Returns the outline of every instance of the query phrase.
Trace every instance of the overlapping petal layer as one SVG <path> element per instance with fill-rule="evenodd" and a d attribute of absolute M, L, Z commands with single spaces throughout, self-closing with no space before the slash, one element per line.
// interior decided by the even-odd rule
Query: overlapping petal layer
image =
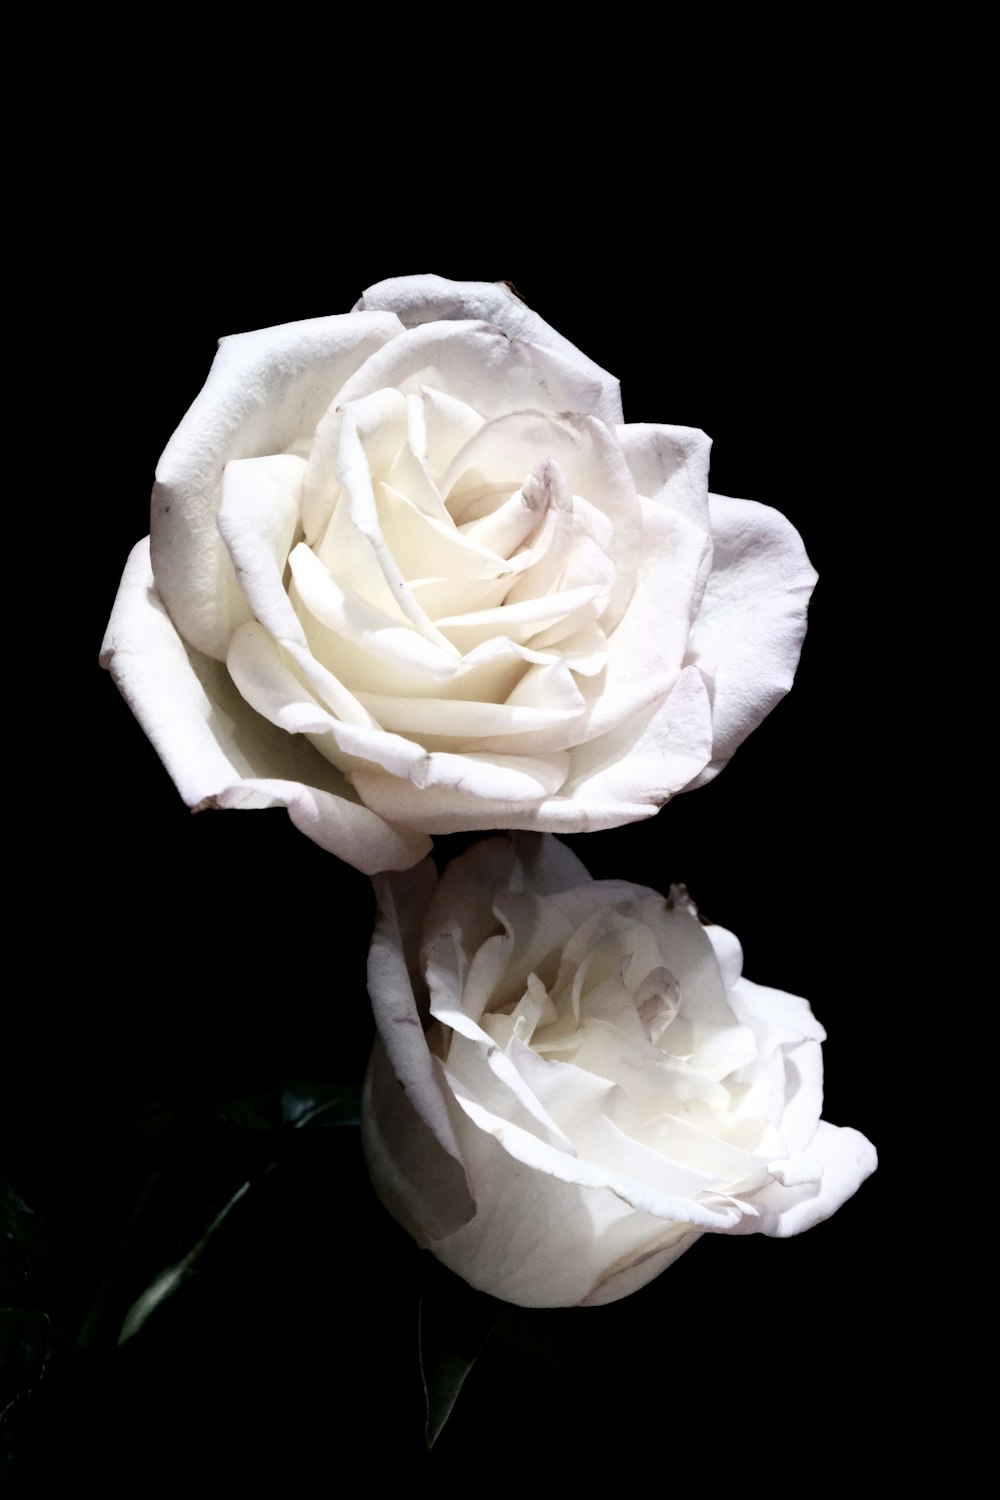
<path fill-rule="evenodd" d="M 596 882 L 558 840 L 523 836 L 477 844 L 450 865 L 436 885 L 430 868 L 376 881 L 382 916 L 373 945 L 369 985 L 379 1031 L 366 1087 L 362 1139 L 377 1192 L 410 1232 L 473 1285 L 521 1306 L 596 1305 L 644 1285 L 703 1232 L 788 1235 L 829 1216 L 875 1167 L 875 1151 L 861 1134 L 822 1122 L 822 1030 L 803 999 L 755 985 L 742 977 L 739 944 L 726 930 L 704 926 L 683 889 L 662 895 L 619 881 Z"/>
<path fill-rule="evenodd" d="M 160 460 L 152 507 L 153 596 L 123 586 L 103 655 L 142 722 L 162 722 L 161 671 L 117 662 L 118 653 L 166 649 L 145 629 L 143 609 L 160 600 L 184 651 L 225 666 L 222 693 L 241 697 L 237 732 L 270 748 L 310 808 L 321 793 L 369 810 L 394 868 L 424 851 L 427 834 L 495 826 L 583 832 L 648 817 L 672 794 L 711 777 L 792 681 L 813 574 L 794 528 L 767 507 L 707 496 L 708 440 L 695 429 L 623 424 L 617 384 L 503 288 L 414 276 L 371 287 L 353 313 L 225 339 L 205 387 Z M 204 798 L 218 805 L 253 805 L 254 797 L 235 793 L 222 739 Z M 370 851 L 351 841 L 357 814 L 345 812 L 337 853 L 370 869 Z M 181 790 L 205 778 L 172 750 L 165 759 Z M 179 738 L 184 744 L 212 733 L 220 715 L 204 715 Z M 315 836 L 320 823 L 292 811 Z"/>

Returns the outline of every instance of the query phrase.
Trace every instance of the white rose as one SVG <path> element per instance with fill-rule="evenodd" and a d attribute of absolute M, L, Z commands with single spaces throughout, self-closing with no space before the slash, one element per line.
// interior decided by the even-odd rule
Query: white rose
<path fill-rule="evenodd" d="M 474 1287 L 523 1306 L 597 1305 L 618 1299 L 650 1282 L 703 1233 L 793 1235 L 830 1216 L 876 1167 L 875 1151 L 863 1134 L 822 1121 L 822 1030 L 804 1000 L 742 978 L 742 953 L 734 935 L 720 927 L 703 925 L 682 887 L 664 896 L 624 881 L 595 881 L 559 840 L 524 836 L 476 843 L 436 881 L 430 860 L 405 875 L 378 878 L 379 915 L 369 960 L 369 988 L 379 1029 L 365 1085 L 361 1136 L 374 1185 L 385 1206 L 414 1237 Z"/>
<path fill-rule="evenodd" d="M 792 684 L 814 575 L 795 529 L 773 509 L 707 494 L 709 439 L 693 428 L 623 423 L 617 383 L 501 287 L 417 275 L 370 288 L 353 312 L 224 339 L 205 386 L 163 453 L 152 497 L 151 536 L 131 553 L 101 655 L 189 805 L 252 809 L 283 804 L 308 836 L 365 872 L 410 867 L 428 851 L 428 835 L 494 826 L 580 832 L 648 818 L 675 792 L 707 781 Z"/>

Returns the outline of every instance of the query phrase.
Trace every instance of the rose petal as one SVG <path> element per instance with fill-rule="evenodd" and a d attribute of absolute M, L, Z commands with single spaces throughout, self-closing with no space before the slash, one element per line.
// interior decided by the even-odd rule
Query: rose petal
<path fill-rule="evenodd" d="M 432 577 L 410 581 L 411 592 L 421 608 L 436 626 L 442 617 L 465 614 L 480 607 L 491 608 L 501 604 L 511 588 L 511 579 L 508 574 L 493 580 L 448 579 Z"/>
<path fill-rule="evenodd" d="M 805 999 L 770 987 L 758 985 L 742 976 L 730 986 L 730 1001 L 736 1014 L 755 1029 L 760 1051 L 765 1055 L 783 1043 L 796 1043 L 807 1037 L 821 1043 L 827 1035 Z M 715 948 L 713 929 L 708 928 L 706 932 Z"/>
<path fill-rule="evenodd" d="M 399 333 L 401 325 L 392 313 L 355 313 L 283 325 L 223 339 L 205 385 L 172 437 L 158 464 L 151 505 L 151 553 L 158 591 L 184 639 L 212 657 L 223 661 L 233 629 L 249 617 L 249 610 L 233 576 L 231 563 L 216 529 L 223 471 L 230 460 L 287 452 L 307 444 L 320 417 L 342 384 L 372 353 Z"/>
<path fill-rule="evenodd" d="M 723 927 L 713 923 L 704 924 L 705 933 L 711 943 L 718 962 L 722 978 L 727 991 L 732 991 L 741 977 L 743 964 L 743 953 L 741 945 L 735 935 Z M 676 887 L 671 887 L 671 897 L 677 904 L 687 894 Z"/>
<path fill-rule="evenodd" d="M 466 700 L 444 700 L 361 693 L 358 698 L 383 728 L 419 738 L 422 744 L 487 752 L 493 749 L 503 752 L 519 753 L 523 750 L 565 749 L 573 737 L 569 726 L 579 719 L 582 707 L 579 693 L 564 706 L 561 692 L 554 688 L 552 706 L 524 704 L 511 700 L 501 703 Z M 447 745 L 451 740 L 463 741 L 461 746 Z"/>
<path fill-rule="evenodd" d="M 376 1048 L 366 1081 L 367 1104 L 362 1117 L 362 1137 L 369 1163 L 381 1191 L 389 1194 L 403 1220 L 419 1238 L 444 1236 L 467 1222 L 475 1211 L 440 1067 L 428 1051 L 404 949 L 403 926 L 412 927 L 426 908 L 434 888 L 434 870 L 429 861 L 403 876 L 374 881 L 379 913 L 369 955 L 368 984 L 375 1018 L 384 1041 Z"/>
<path fill-rule="evenodd" d="M 495 808 L 505 823 L 505 809 L 510 808 L 516 817 L 518 808 L 536 806 L 540 800 L 555 793 L 564 782 L 569 758 L 555 753 L 546 757 L 465 755 L 431 751 L 418 780 L 403 781 L 374 771 L 353 770 L 351 779 L 363 801 L 387 818 L 389 808 L 396 809 L 389 820 L 408 822 L 412 817 L 423 829 L 428 820 L 433 822 L 436 805 L 449 809 L 448 818 L 462 822 L 464 827 L 480 828 L 484 808 Z"/>
<path fill-rule="evenodd" d="M 448 644 L 415 600 L 383 532 L 373 485 L 366 440 L 379 431 L 383 392 L 366 402 L 358 401 L 344 410 L 337 451 L 337 478 L 345 493 L 351 521 L 369 545 L 385 584 L 385 590 L 397 609 L 414 630 L 447 652 Z"/>
<path fill-rule="evenodd" d="M 467 960 L 501 926 L 493 911 L 493 894 L 505 889 L 515 866 L 514 844 L 507 838 L 494 838 L 475 843 L 459 858 L 450 862 L 440 878 L 429 905 L 424 930 L 421 964 L 425 964 L 431 948 L 440 955 L 439 939 L 447 934 L 452 937 L 456 954 L 462 955 L 463 960 L 460 972 L 456 969 L 455 985 L 452 991 L 453 998 L 458 999 L 464 985 Z"/>
<path fill-rule="evenodd" d="M 679 681 L 688 648 L 690 630 L 702 599 L 711 564 L 711 541 L 701 529 L 675 512 L 644 499 L 640 502 L 643 528 L 642 551 L 634 590 L 623 618 L 609 638 L 607 679 L 604 690 L 594 703 L 588 718 L 586 739 L 597 738 L 633 721 L 646 710 L 662 705 Z"/>
<path fill-rule="evenodd" d="M 300 523 L 302 483 L 306 465 L 301 457 L 286 454 L 255 459 L 230 461 L 224 472 L 218 528 L 233 563 L 236 577 L 252 614 L 272 636 L 299 640 L 304 646 L 305 638 L 281 579 Z"/>
<path fill-rule="evenodd" d="M 295 823 L 318 843 L 366 872 L 407 868 L 426 853 L 429 840 L 408 830 L 396 829 L 358 803 L 352 788 L 301 738 L 290 738 L 259 718 L 237 690 L 223 665 L 184 645 L 157 594 L 149 561 L 148 541 L 142 541 L 130 555 L 102 649 L 102 663 L 106 665 L 188 805 L 257 808 L 286 804 Z"/>
<path fill-rule="evenodd" d="M 520 870 L 513 889 L 529 889 L 539 897 L 556 894 L 579 887 L 595 884 L 582 861 L 567 845 L 559 840 L 526 833 L 518 833 L 513 836 L 513 845 Z"/>
<path fill-rule="evenodd" d="M 711 532 L 708 498 L 708 480 L 711 439 L 699 429 L 659 424 L 636 423 L 616 426 L 616 435 L 633 477 L 638 493 L 664 507 L 680 513 L 707 533 Z"/>
<path fill-rule="evenodd" d="M 408 830 L 395 828 L 359 802 L 349 784 L 343 782 L 340 792 L 334 794 L 300 782 L 260 778 L 226 788 L 212 800 L 222 809 L 240 809 L 259 805 L 255 798 L 266 797 L 269 805 L 284 805 L 294 825 L 322 848 L 351 864 L 363 874 L 373 876 L 383 871 L 406 870 L 429 852 L 431 841 Z"/>
<path fill-rule="evenodd" d="M 322 743 L 316 747 L 336 765 L 345 770 L 354 754 L 370 758 L 377 754 L 398 774 L 405 774 L 408 764 L 423 758 L 420 748 L 385 734 L 359 704 L 357 714 L 350 710 L 351 696 L 331 674 L 326 674 L 332 686 L 329 693 L 301 678 L 280 647 L 255 620 L 235 632 L 226 665 L 243 698 L 266 720 L 291 735 L 328 736 L 332 744 Z"/>
<path fill-rule="evenodd" d="M 823 1101 L 823 1059 L 820 1041 L 807 1040 L 785 1051 L 783 1058 L 783 1073 L 778 1097 L 781 1101 L 780 1118 L 776 1109 L 774 1123 L 779 1131 L 787 1153 L 805 1152 L 809 1149 L 821 1117 Z"/>
<path fill-rule="evenodd" d="M 455 1078 L 449 1074 L 452 1091 L 470 1123 L 459 1134 L 464 1159 L 469 1163 L 471 1180 L 490 1181 L 480 1177 L 475 1168 L 476 1153 L 483 1135 L 496 1139 L 510 1160 L 531 1168 L 538 1176 L 587 1189 L 607 1189 L 622 1202 L 628 1204 L 642 1216 L 719 1230 L 733 1228 L 747 1206 L 721 1202 L 716 1206 L 703 1201 L 676 1196 L 631 1178 L 616 1170 L 611 1171 L 552 1147 L 532 1133 L 493 1113 L 469 1094 Z M 490 1182 L 488 1197 L 492 1203 L 495 1192 L 502 1196 L 503 1186 Z M 497 1164 L 497 1174 L 505 1176 L 514 1175 L 510 1168 Z M 642 1235 L 648 1234 L 650 1226 L 636 1225 Z M 587 1247 L 579 1247 L 585 1255 Z M 551 1208 L 545 1217 L 550 1220 Z"/>
<path fill-rule="evenodd" d="M 483 423 L 483 417 L 468 404 L 449 394 L 422 385 L 419 393 L 422 401 L 426 444 L 426 461 L 429 472 L 442 476 L 454 455 L 474 434 Z"/>
<path fill-rule="evenodd" d="M 471 1025 L 462 1011 L 440 1015 L 442 1024 L 453 1029 L 444 1072 L 451 1087 L 456 1082 L 485 1108 L 529 1133 L 556 1151 L 575 1156 L 575 1147 L 546 1112 L 511 1058 L 476 1026 L 476 1036 L 466 1036 L 459 1028 Z M 457 1020 L 460 1025 L 452 1027 L 452 1020 Z"/>
<path fill-rule="evenodd" d="M 380 480 L 375 488 L 381 532 L 406 582 L 439 575 L 486 582 L 513 572 L 506 558 L 468 533 L 458 529 L 449 514 L 444 520 L 427 515 L 406 495 Z"/>
<path fill-rule="evenodd" d="M 297 594 L 310 614 L 333 635 L 371 655 L 381 658 L 406 674 L 416 672 L 442 680 L 450 680 L 459 662 L 459 651 L 439 633 L 432 639 L 416 629 L 397 612 L 380 609 L 332 574 L 303 543 L 290 553 L 289 562 Z M 335 659 L 327 663 L 334 669 L 338 663 Z"/>
<path fill-rule="evenodd" d="M 463 489 L 501 480 L 517 486 L 545 460 L 555 465 L 573 495 L 580 495 L 608 517 L 614 533 L 614 583 L 605 611 L 604 628 L 610 632 L 622 617 L 631 597 L 642 548 L 642 515 L 632 478 L 619 446 L 606 426 L 592 417 L 549 410 L 517 409 L 486 423 L 452 461 L 440 485 L 450 509 Z"/>
<path fill-rule="evenodd" d="M 493 639 L 509 640 L 518 644 L 535 644 L 536 649 L 544 649 L 565 639 L 602 614 L 608 596 L 599 582 L 490 609 L 479 609 L 466 614 L 439 618 L 435 624 L 442 636 L 460 652 L 467 653 Z"/>
<path fill-rule="evenodd" d="M 514 339 L 500 328 L 480 321 L 432 322 L 406 331 L 368 358 L 337 395 L 340 405 L 356 401 L 387 388 L 414 395 L 426 387 L 460 399 L 487 420 L 515 411 L 530 408 L 596 414 L 608 408 L 600 380 L 562 352 Z"/>
<path fill-rule="evenodd" d="M 796 529 L 777 511 L 754 502 L 709 495 L 714 548 L 713 563 L 700 613 L 691 633 L 692 656 L 712 683 L 714 747 L 711 763 L 690 783 L 693 789 L 712 779 L 744 740 L 791 687 L 805 634 L 807 606 L 816 578 Z"/>
<path fill-rule="evenodd" d="M 702 1231 L 691 1231 L 679 1225 L 672 1235 L 668 1236 L 668 1243 L 660 1248 L 646 1251 L 638 1258 L 608 1273 L 578 1306 L 601 1306 L 616 1301 L 637 1291 L 658 1277 L 701 1237 Z"/>
<path fill-rule="evenodd" d="M 723 1138 L 717 1131 L 717 1120 L 710 1111 L 704 1111 L 705 1127 L 696 1123 L 696 1110 L 692 1106 L 684 1113 L 664 1114 L 654 1121 L 645 1121 L 644 1138 L 646 1144 L 669 1159 L 704 1174 L 719 1185 L 719 1191 L 736 1191 L 744 1182 L 758 1189 L 767 1178 L 766 1162 L 760 1160 L 753 1149 L 743 1147 Z"/>
<path fill-rule="evenodd" d="M 508 800 L 498 795 L 486 796 L 462 789 L 423 788 L 374 773 L 354 771 L 351 778 L 364 802 L 388 818 L 391 807 L 393 819 L 432 835 L 479 830 L 485 827 L 536 828 L 540 826 L 539 811 L 558 803 L 545 797 L 540 779 L 530 782 L 520 777 L 510 787 L 523 793 Z M 613 827 L 622 821 L 617 807 L 608 810 L 607 821 L 595 826 Z M 594 813 L 590 812 L 565 819 L 566 823 L 582 823 Z M 636 810 L 636 817 L 648 816 L 648 809 Z"/>
<path fill-rule="evenodd" d="M 668 698 L 653 711 L 573 750 L 571 777 L 562 793 L 562 805 L 551 803 L 539 809 L 538 827 L 557 832 L 581 832 L 596 828 L 624 823 L 651 816 L 669 797 L 689 784 L 694 767 L 703 768 L 711 752 L 711 707 L 702 675 L 695 667 L 684 668 Z M 575 821 L 587 812 L 602 821 Z"/>
<path fill-rule="evenodd" d="M 254 620 L 237 630 L 230 647 L 227 667 L 242 696 L 261 716 L 289 734 L 310 736 L 318 751 L 349 776 L 362 800 L 377 811 L 388 804 L 409 807 L 407 786 L 426 799 L 436 792 L 454 805 L 478 806 L 479 800 L 518 803 L 554 794 L 565 780 L 570 758 L 563 754 L 508 756 L 427 751 L 417 742 L 379 727 L 359 703 L 361 718 L 349 713 L 354 699 L 334 675 L 307 662 L 300 676 L 292 668 L 296 664 L 291 647 L 279 647 Z"/>
<path fill-rule="evenodd" d="M 488 549 L 497 556 L 509 561 L 548 518 L 549 498 L 547 493 L 540 502 L 534 499 L 534 492 L 526 481 L 524 487 L 516 489 L 499 505 L 477 519 L 461 523 L 460 534 L 477 546 Z M 571 497 L 567 494 L 568 509 L 572 504 Z M 539 487 L 544 489 L 544 479 Z M 500 492 L 506 492 L 506 484 Z"/>
<path fill-rule="evenodd" d="M 848 1127 L 836 1127 L 822 1120 L 808 1147 L 808 1155 L 822 1163 L 822 1180 L 818 1183 L 786 1187 L 774 1181 L 753 1195 L 752 1201 L 760 1216 L 755 1220 L 738 1223 L 726 1232 L 741 1233 L 756 1230 L 772 1237 L 786 1237 L 802 1232 L 829 1217 L 856 1192 L 860 1185 L 877 1168 L 877 1155 L 870 1141 L 858 1131 Z"/>
<path fill-rule="evenodd" d="M 430 275 L 386 279 L 368 288 L 356 305 L 356 310 L 387 310 L 396 314 L 407 328 L 432 321 L 475 319 L 500 327 L 513 337 L 554 350 L 578 367 L 585 376 L 600 386 L 600 395 L 593 409 L 595 415 L 610 423 L 621 421 L 621 407 L 618 381 L 594 363 L 502 285 L 477 282 L 457 282 Z"/>
<path fill-rule="evenodd" d="M 461 1140 L 471 1180 L 490 1185 L 478 1202 L 475 1217 L 458 1232 L 433 1243 L 434 1254 L 471 1284 L 516 1305 L 544 1307 L 571 1306 L 581 1302 L 606 1276 L 608 1262 L 629 1264 L 661 1247 L 664 1238 L 673 1235 L 676 1225 L 637 1211 L 608 1186 L 587 1187 L 542 1173 L 509 1153 L 497 1137 L 469 1122 Z M 561 1160 L 573 1166 L 572 1158 L 560 1156 Z"/>

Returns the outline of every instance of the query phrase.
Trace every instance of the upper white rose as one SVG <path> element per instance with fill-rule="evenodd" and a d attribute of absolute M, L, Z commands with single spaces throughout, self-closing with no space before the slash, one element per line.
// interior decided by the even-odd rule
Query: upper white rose
<path fill-rule="evenodd" d="M 814 576 L 795 529 L 773 509 L 707 494 L 709 440 L 697 429 L 623 423 L 617 383 L 501 287 L 422 276 L 386 281 L 368 290 L 353 312 L 224 339 L 207 383 L 163 453 L 152 498 L 151 537 L 131 554 L 101 654 L 189 805 L 248 808 L 282 804 L 310 837 L 367 873 L 410 866 L 428 850 L 428 834 L 493 827 L 588 831 L 649 817 L 675 792 L 710 779 L 792 683 Z"/>
<path fill-rule="evenodd" d="M 623 1297 L 653 1279 L 703 1233 L 793 1235 L 830 1216 L 876 1167 L 875 1151 L 863 1134 L 822 1121 L 822 1030 L 804 1000 L 742 978 L 742 952 L 733 933 L 703 924 L 682 888 L 665 897 L 624 881 L 595 881 L 559 840 L 521 835 L 478 843 L 448 867 L 437 885 L 430 860 L 408 874 L 378 878 L 379 917 L 370 953 L 369 986 L 379 1033 L 371 1058 L 362 1111 L 362 1141 L 376 1191 L 394 1216 L 441 1260 L 479 1289 L 523 1306 L 598 1305 Z"/>

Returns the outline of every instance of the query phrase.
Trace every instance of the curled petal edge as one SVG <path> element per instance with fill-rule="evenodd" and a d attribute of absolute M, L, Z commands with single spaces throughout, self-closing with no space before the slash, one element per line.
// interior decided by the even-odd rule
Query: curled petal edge
<path fill-rule="evenodd" d="M 430 839 L 419 831 L 397 828 L 358 801 L 342 776 L 299 736 L 289 736 L 260 718 L 241 697 L 223 665 L 184 644 L 157 593 L 150 564 L 148 539 L 141 541 L 129 555 L 100 656 L 188 806 L 197 812 L 209 807 L 255 809 L 284 804 L 296 826 L 324 848 L 367 874 L 409 868 L 430 851 Z"/>
<path fill-rule="evenodd" d="M 712 690 L 713 752 L 709 765 L 684 789 L 696 789 L 714 778 L 744 741 L 791 688 L 806 632 L 808 604 L 817 578 L 797 529 L 779 511 L 758 502 L 708 495 L 713 543 L 713 561 L 700 611 L 691 632 L 689 658 L 701 668 Z"/>

